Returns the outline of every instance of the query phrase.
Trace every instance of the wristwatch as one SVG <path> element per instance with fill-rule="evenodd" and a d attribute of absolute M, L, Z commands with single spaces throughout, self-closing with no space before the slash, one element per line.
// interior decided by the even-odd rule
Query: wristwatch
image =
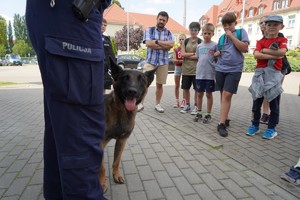
<path fill-rule="evenodd" d="M 159 45 L 158 44 L 158 40 L 155 40 L 155 44 Z"/>

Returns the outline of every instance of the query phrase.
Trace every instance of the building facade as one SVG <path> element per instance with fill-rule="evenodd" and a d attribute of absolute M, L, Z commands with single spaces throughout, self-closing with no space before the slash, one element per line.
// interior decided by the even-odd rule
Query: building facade
<path fill-rule="evenodd" d="M 249 47 L 252 51 L 255 47 L 256 41 L 262 38 L 262 34 L 260 30 L 259 23 L 260 18 L 266 15 L 280 15 L 283 17 L 285 28 L 281 31 L 288 40 L 288 48 L 291 49 L 299 48 L 300 44 L 300 0 L 223 0 L 219 5 L 215 5 L 210 8 L 207 13 L 201 16 L 199 20 L 201 26 L 207 23 L 212 23 L 216 26 L 215 35 L 213 39 L 214 41 L 218 41 L 218 39 L 224 32 L 221 22 L 221 20 L 225 13 L 230 12 L 235 12 L 238 20 L 237 28 L 244 28 L 247 32 L 249 37 L 250 43 Z M 243 8 L 245 8 L 245 15 L 243 15 Z"/>

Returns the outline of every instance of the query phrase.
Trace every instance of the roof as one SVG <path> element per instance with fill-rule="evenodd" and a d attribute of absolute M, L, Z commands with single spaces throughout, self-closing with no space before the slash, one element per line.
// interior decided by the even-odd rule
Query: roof
<path fill-rule="evenodd" d="M 113 4 L 107 8 L 104 13 L 104 18 L 110 23 L 127 24 L 127 14 L 128 14 L 129 24 L 132 25 L 140 25 L 142 29 L 143 30 L 144 30 L 149 27 L 157 25 L 156 24 L 157 13 L 156 15 L 149 14 L 135 13 L 131 12 L 127 12 L 121 8 L 116 4 Z M 170 17 L 165 27 L 173 33 L 180 33 L 189 34 L 189 30 L 174 20 Z"/>

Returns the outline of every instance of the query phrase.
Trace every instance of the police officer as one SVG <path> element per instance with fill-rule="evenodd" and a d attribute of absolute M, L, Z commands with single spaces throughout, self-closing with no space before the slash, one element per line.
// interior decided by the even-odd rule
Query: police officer
<path fill-rule="evenodd" d="M 115 55 L 113 51 L 111 42 L 110 37 L 103 34 L 106 31 L 107 23 L 106 19 L 103 18 L 102 25 L 102 38 L 104 50 L 105 55 L 104 68 L 104 94 L 106 89 L 110 90 L 113 82 L 112 79 L 110 66 L 111 66 L 109 57 L 111 57 L 115 62 L 116 60 Z"/>
<path fill-rule="evenodd" d="M 75 200 L 95 200 L 105 199 L 98 179 L 98 175 L 101 163 L 103 151 L 99 145 L 103 138 L 105 124 L 103 90 L 103 66 L 104 54 L 101 34 L 102 12 L 110 4 L 110 0 L 101 0 L 93 7 L 86 20 L 74 14 L 72 6 L 73 0 L 51 0 L 47 1 L 35 0 L 27 0 L 26 15 L 26 20 L 30 38 L 38 59 L 44 90 L 44 118 L 45 122 L 44 145 L 44 196 L 46 200 L 70 199 Z"/>

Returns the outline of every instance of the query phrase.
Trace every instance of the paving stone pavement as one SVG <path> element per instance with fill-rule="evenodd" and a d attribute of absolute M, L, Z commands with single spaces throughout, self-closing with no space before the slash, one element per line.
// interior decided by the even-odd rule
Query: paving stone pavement
<path fill-rule="evenodd" d="M 165 113 L 157 113 L 154 109 L 154 99 L 155 87 L 150 87 L 145 102 L 145 110 L 137 114 L 136 125 L 133 133 L 129 139 L 122 157 L 121 170 L 126 180 L 125 184 L 120 185 L 114 183 L 111 175 L 114 141 L 109 143 L 104 155 L 107 171 L 108 190 L 105 196 L 112 200 L 175 199 L 194 200 L 233 199 L 247 200 L 254 199 L 262 200 L 269 199 L 282 199 L 287 200 L 300 199 L 300 188 L 292 185 L 280 179 L 279 175 L 288 170 L 298 159 L 300 155 L 300 135 L 299 131 L 300 107 L 300 98 L 294 94 L 284 93 L 281 99 L 281 106 L 280 123 L 277 128 L 279 134 L 274 140 L 263 140 L 259 134 L 253 137 L 246 136 L 244 132 L 250 124 L 251 98 L 246 86 L 240 86 L 238 94 L 234 96 L 230 114 L 231 124 L 228 138 L 221 138 L 216 131 L 219 113 L 219 93 L 214 93 L 213 119 L 211 123 L 207 124 L 193 122 L 193 116 L 189 114 L 181 114 L 178 109 L 172 108 L 174 97 L 172 84 L 164 87 L 162 105 L 165 109 Z M 0 89 L 0 200 L 42 200 L 43 154 L 43 105 L 41 88 L 25 89 Z M 261 126 L 262 131 L 266 128 L 265 124 Z M 205 97 L 203 105 L 206 105 Z"/>

